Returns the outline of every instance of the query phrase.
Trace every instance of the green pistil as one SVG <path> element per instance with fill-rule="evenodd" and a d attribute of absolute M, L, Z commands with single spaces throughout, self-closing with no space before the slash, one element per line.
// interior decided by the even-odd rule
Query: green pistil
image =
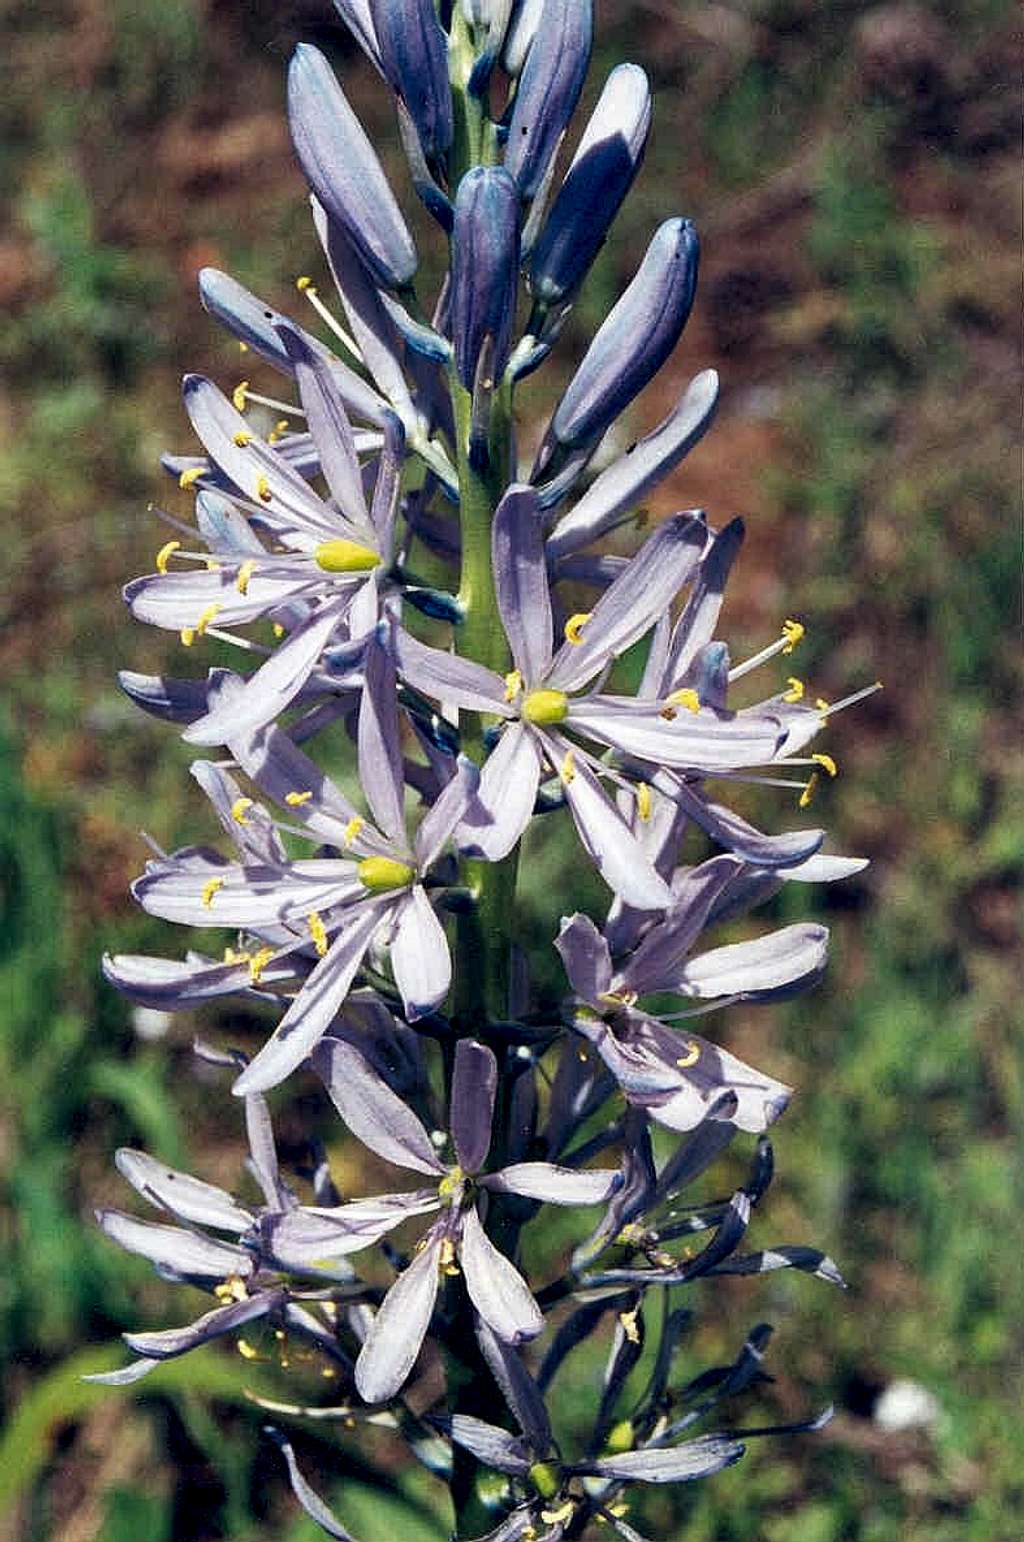
<path fill-rule="evenodd" d="M 359 880 L 367 890 L 373 893 L 383 893 L 408 887 L 416 877 L 415 869 L 407 864 L 387 857 L 368 857 L 359 862 L 357 871 Z"/>
<path fill-rule="evenodd" d="M 521 716 L 525 721 L 541 726 L 553 725 L 563 722 L 569 714 L 569 698 L 564 692 L 548 689 L 539 689 L 529 692 L 522 705 Z"/>
<path fill-rule="evenodd" d="M 326 572 L 344 574 L 370 572 L 380 565 L 380 555 L 368 547 L 346 539 L 339 538 L 321 543 L 315 550 L 314 557 L 319 567 Z"/>

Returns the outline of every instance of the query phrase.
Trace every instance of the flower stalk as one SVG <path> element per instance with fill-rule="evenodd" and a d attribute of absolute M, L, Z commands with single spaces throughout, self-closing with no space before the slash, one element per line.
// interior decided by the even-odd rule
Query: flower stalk
<path fill-rule="evenodd" d="M 590 0 L 454 0 L 442 23 L 430 0 L 335 0 L 358 42 L 391 90 L 415 189 L 448 241 L 448 273 L 431 311 L 417 301 L 418 250 L 376 153 L 325 56 L 301 44 L 289 69 L 289 122 L 344 327 L 306 275 L 300 281 L 326 342 L 221 273 L 203 273 L 203 305 L 285 384 L 259 391 L 187 375 L 183 399 L 200 451 L 163 462 L 196 509 L 124 596 L 137 619 L 178 633 L 193 659 L 211 636 L 237 648 L 243 668 L 188 678 L 122 675 L 131 699 L 207 752 L 192 767 L 228 850 L 199 841 L 150 861 L 132 891 L 148 914 L 224 936 L 222 952 L 107 958 L 106 976 L 133 1001 L 165 1011 L 207 1011 L 227 999 L 277 1012 L 272 1032 L 248 1049 L 202 1047 L 201 1057 L 234 1077 L 257 1195 L 170 1170 L 142 1152 L 120 1152 L 119 1171 L 159 1220 L 104 1209 L 98 1219 L 110 1239 L 212 1297 L 210 1309 L 185 1326 L 125 1335 L 136 1360 L 103 1380 L 124 1385 L 214 1339 L 234 1340 L 247 1360 L 292 1337 L 321 1365 L 347 1422 L 397 1429 L 415 1458 L 450 1485 L 458 1542 L 558 1542 L 605 1534 L 637 1542 L 627 1503 L 644 1485 L 701 1481 L 740 1459 L 750 1438 L 816 1430 L 825 1415 L 791 1425 L 693 1430 L 758 1382 L 768 1329 L 756 1327 L 728 1366 L 678 1381 L 675 1352 L 690 1315 L 668 1293 L 701 1280 L 793 1269 L 841 1286 L 828 1255 L 803 1244 L 745 1247 L 774 1170 L 768 1134 L 792 1090 L 723 1045 L 716 1015 L 733 1002 L 767 1003 L 813 987 L 827 963 L 828 930 L 809 921 L 713 940 L 790 884 L 836 882 L 866 864 L 825 850 L 823 828 L 763 832 L 729 807 L 736 780 L 791 788 L 801 809 L 836 761 L 810 746 L 832 714 L 865 692 L 826 707 L 793 671 L 800 622 L 735 668 L 717 627 L 727 578 L 743 544 L 743 521 L 682 509 L 640 533 L 628 558 L 597 543 L 635 525 L 638 505 L 710 428 L 720 389 L 713 370 L 697 374 L 665 421 L 593 476 L 598 445 L 676 348 L 695 299 L 700 244 L 690 219 L 667 218 L 555 404 L 532 469 L 516 463 L 517 386 L 545 362 L 642 162 L 650 121 L 650 88 L 637 65 L 614 70 L 559 179 L 558 150 L 571 125 L 592 49 Z M 539 960 L 522 951 L 517 888 L 523 836 L 552 811 L 609 892 L 604 913 L 582 914 L 569 856 L 555 950 L 565 978 L 560 1002 L 535 992 Z M 280 1172 L 266 1094 L 305 1069 L 352 1137 L 403 1177 L 386 1192 L 343 1199 L 314 1137 L 301 1189 Z M 552 1384 L 569 1355 L 601 1338 L 608 1354 L 588 1439 L 576 1453 L 561 1450 L 548 1412 Z M 523 1275 L 519 1236 L 552 1205 L 577 1216 L 572 1256 L 548 1259 L 542 1284 Z M 333 1538 L 350 1534 L 308 1482 L 288 1433 L 272 1427 L 297 1502 Z M 703 1178 L 732 1143 L 755 1143 L 746 1180 L 726 1198 Z M 325 729 L 345 730 L 355 745 L 358 785 L 336 778 Z M 617 659 L 642 642 L 647 662 L 632 694 L 608 689 Z M 310 1409 L 277 1399 L 266 1409 L 301 1426 Z M 647 1335 L 658 1339 L 639 1398 L 634 1394 Z M 653 1126 L 675 1144 L 656 1162 Z M 716 851 L 695 861 L 693 830 Z"/>

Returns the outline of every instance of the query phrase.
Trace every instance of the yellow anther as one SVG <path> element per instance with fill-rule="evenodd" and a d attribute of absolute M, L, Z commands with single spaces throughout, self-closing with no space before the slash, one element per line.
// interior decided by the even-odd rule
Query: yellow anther
<path fill-rule="evenodd" d="M 416 877 L 415 869 L 407 864 L 392 858 L 382 857 L 367 857 L 358 864 L 357 872 L 360 881 L 367 890 L 374 893 L 384 893 L 408 887 Z"/>
<path fill-rule="evenodd" d="M 254 806 L 254 800 L 245 796 L 241 796 L 233 802 L 231 809 L 231 815 L 234 821 L 243 826 L 248 824 L 247 811 Z"/>
<path fill-rule="evenodd" d="M 305 292 L 310 291 L 315 294 L 315 289 L 312 285 L 312 279 L 308 276 L 304 275 L 296 278 L 296 287 L 299 292 Z"/>
<path fill-rule="evenodd" d="M 564 627 L 564 636 L 571 645 L 578 646 L 583 643 L 582 630 L 586 623 L 590 620 L 592 612 L 576 613 L 567 620 Z"/>
<path fill-rule="evenodd" d="M 272 445 L 277 444 L 288 430 L 289 426 L 289 419 L 281 419 L 276 422 L 274 427 L 267 436 L 267 442 Z"/>
<path fill-rule="evenodd" d="M 788 703 L 795 703 L 801 701 L 805 693 L 805 687 L 803 682 L 797 677 L 788 677 L 787 682 L 789 688 L 784 694 L 782 700 Z"/>
<path fill-rule="evenodd" d="M 249 352 L 249 345 L 242 340 L 238 340 L 238 346 L 239 352 L 242 354 Z"/>
<path fill-rule="evenodd" d="M 225 879 L 219 876 L 215 876 L 206 881 L 203 887 L 201 899 L 203 907 L 209 909 L 212 905 L 215 894 L 224 886 Z"/>
<path fill-rule="evenodd" d="M 291 807 L 300 807 L 312 800 L 313 794 L 311 790 L 292 790 L 287 793 L 284 800 L 287 805 Z"/>
<path fill-rule="evenodd" d="M 666 706 L 673 707 L 680 706 L 693 713 L 699 713 L 701 705 L 698 693 L 695 689 L 687 687 L 675 691 L 666 698 Z"/>
<path fill-rule="evenodd" d="M 274 949 L 268 945 L 258 950 L 248 961 L 249 965 L 250 983 L 259 985 L 264 970 L 274 955 Z"/>
<path fill-rule="evenodd" d="M 569 703 L 567 695 L 562 691 L 547 689 L 540 689 L 528 692 L 521 706 L 521 715 L 525 721 L 538 725 L 552 725 L 562 722 L 568 715 Z"/>
<path fill-rule="evenodd" d="M 652 802 L 651 790 L 648 784 L 640 781 L 635 788 L 635 794 L 638 814 L 640 819 L 645 822 L 651 818 Z"/>
<path fill-rule="evenodd" d="M 267 477 L 261 474 L 257 479 L 256 486 L 256 493 L 260 500 L 268 503 L 272 497 L 272 492 Z"/>
<path fill-rule="evenodd" d="M 174 552 L 180 548 L 181 544 L 179 540 L 173 539 L 165 543 L 156 554 L 155 563 L 157 570 L 160 574 L 166 574 L 169 559 Z"/>
<path fill-rule="evenodd" d="M 677 1068 L 684 1069 L 688 1068 L 697 1063 L 700 1058 L 701 1050 L 699 1045 L 694 1041 L 690 1041 L 686 1047 L 686 1053 L 675 1061 Z"/>
<path fill-rule="evenodd" d="M 221 564 L 217 559 L 207 554 L 203 559 L 206 569 L 212 572 L 216 572 L 221 570 Z"/>
<path fill-rule="evenodd" d="M 838 773 L 838 766 L 834 759 L 828 754 L 819 752 L 812 754 L 811 758 L 813 762 L 822 767 L 830 777 L 835 777 Z"/>
<path fill-rule="evenodd" d="M 241 412 L 245 409 L 250 384 L 248 380 L 242 380 L 234 389 L 232 393 L 232 402 L 236 411 Z"/>
<path fill-rule="evenodd" d="M 801 641 L 805 635 L 805 627 L 798 621 L 791 619 L 787 619 L 783 622 L 782 635 L 785 641 L 785 645 L 782 650 L 783 654 L 790 654 Z"/>
<path fill-rule="evenodd" d="M 240 448 L 244 448 L 252 442 L 253 435 L 247 431 L 241 430 L 233 434 L 233 442 L 236 447 Z"/>
<path fill-rule="evenodd" d="M 565 785 L 569 785 L 574 779 L 576 775 L 575 762 L 575 751 L 570 748 L 566 754 L 559 770 L 559 775 L 562 781 Z"/>
<path fill-rule="evenodd" d="M 186 490 L 193 486 L 198 480 L 202 476 L 206 473 L 207 468 L 204 466 L 194 466 L 181 472 L 179 479 L 179 486 L 182 490 Z"/>
<path fill-rule="evenodd" d="M 195 639 L 195 631 L 191 628 L 183 628 L 179 634 L 182 645 L 186 647 L 191 647 Z"/>
<path fill-rule="evenodd" d="M 227 945 L 224 950 L 223 963 L 233 965 L 250 962 L 250 953 L 243 951 L 238 951 Z"/>
<path fill-rule="evenodd" d="M 328 949 L 328 942 L 326 930 L 324 923 L 318 912 L 312 910 L 307 917 L 307 921 L 316 952 L 319 957 L 324 957 Z"/>
<path fill-rule="evenodd" d="M 244 1339 L 239 1338 L 237 1341 L 237 1348 L 240 1355 L 245 1359 L 251 1361 L 258 1360 L 260 1357 L 258 1351 Z"/>
<path fill-rule="evenodd" d="M 561 1506 L 554 1510 L 541 1510 L 540 1515 L 541 1520 L 548 1525 L 564 1524 L 571 1520 L 575 1509 L 575 1505 L 573 1499 L 568 1499 Z"/>
<path fill-rule="evenodd" d="M 457 1277 L 460 1272 L 456 1262 L 456 1252 L 454 1243 L 451 1238 L 446 1238 L 442 1241 L 438 1261 L 439 1272 L 443 1275 L 449 1277 Z"/>
<path fill-rule="evenodd" d="M 272 630 L 275 637 L 279 638 L 279 639 L 285 635 L 285 626 L 277 621 L 272 624 Z"/>
<path fill-rule="evenodd" d="M 365 822 L 363 818 L 359 815 L 355 815 L 347 822 L 343 835 L 343 845 L 347 846 L 357 838 L 363 827 Z"/>
<path fill-rule="evenodd" d="M 815 701 L 815 705 L 818 710 L 823 713 L 827 713 L 831 704 L 824 698 L 818 697 Z"/>
<path fill-rule="evenodd" d="M 818 772 L 813 772 L 798 799 L 798 806 L 802 809 L 807 808 L 812 802 L 819 779 Z"/>
<path fill-rule="evenodd" d="M 208 627 L 222 608 L 218 603 L 212 603 L 204 609 L 197 621 L 193 630 L 195 637 L 204 635 Z"/>
<path fill-rule="evenodd" d="M 326 572 L 347 574 L 352 573 L 368 572 L 379 566 L 381 559 L 378 553 L 362 544 L 349 540 L 340 538 L 321 543 L 314 552 L 314 557 L 318 566 Z"/>
<path fill-rule="evenodd" d="M 463 1184 L 465 1175 L 457 1165 L 447 1172 L 438 1185 L 438 1195 L 444 1199 L 451 1199 Z"/>
<path fill-rule="evenodd" d="M 521 673 L 518 669 L 514 669 L 504 676 L 505 690 L 504 699 L 508 704 L 514 701 L 523 688 L 523 678 Z"/>
<path fill-rule="evenodd" d="M 236 577 L 236 589 L 243 597 L 247 594 L 250 581 L 258 566 L 257 559 L 251 558 L 243 562 Z"/>
<path fill-rule="evenodd" d="M 247 1300 L 247 1291 L 244 1281 L 238 1275 L 229 1275 L 214 1288 L 214 1293 L 218 1300 L 225 1304 Z"/>
<path fill-rule="evenodd" d="M 623 1518 L 629 1511 L 630 1506 L 625 1501 L 620 1501 L 616 1503 L 608 1506 L 608 1514 L 616 1518 Z"/>
<path fill-rule="evenodd" d="M 638 1323 L 639 1305 L 628 1311 L 618 1313 L 618 1319 L 629 1342 L 635 1345 L 640 1343 L 640 1332 Z"/>
<path fill-rule="evenodd" d="M 641 1242 L 644 1234 L 643 1229 L 637 1222 L 630 1222 L 620 1230 L 613 1240 L 617 1244 L 624 1246 L 631 1246 Z"/>

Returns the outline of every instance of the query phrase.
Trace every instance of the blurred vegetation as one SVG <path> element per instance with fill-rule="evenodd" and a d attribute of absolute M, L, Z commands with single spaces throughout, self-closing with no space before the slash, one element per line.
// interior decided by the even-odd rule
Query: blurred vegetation
<path fill-rule="evenodd" d="M 636 414 L 647 425 L 697 366 L 722 370 L 726 403 L 715 431 L 659 497 L 656 510 L 704 504 L 713 519 L 748 513 L 748 539 L 725 618 L 738 657 L 756 649 L 790 613 L 809 624 L 801 668 L 830 699 L 879 676 L 886 691 L 835 722 L 828 739 L 844 775 L 819 795 L 837 847 L 873 858 L 866 876 L 824 894 L 780 896 L 777 916 L 819 913 L 835 929 L 835 965 L 818 993 L 771 1015 L 736 1009 L 720 1021 L 733 1046 L 801 1089 L 776 1138 L 780 1175 L 758 1224 L 757 1243 L 810 1241 L 837 1256 L 853 1288 L 842 1299 L 817 1281 L 772 1277 L 694 1296 L 701 1318 L 684 1359 L 693 1372 L 734 1350 L 749 1323 L 774 1321 L 773 1384 L 752 1413 L 792 1417 L 834 1395 L 840 1416 L 818 1439 L 758 1444 L 739 1467 L 690 1492 L 657 1494 L 636 1522 L 667 1542 L 1008 1542 L 1020 1535 L 1024 1281 L 1020 1143 L 1024 1112 L 1019 993 L 1024 810 L 1021 762 L 1020 513 L 1011 427 L 1018 415 L 1019 109 L 1011 7 L 997 0 L 925 5 L 755 0 L 727 5 L 603 0 L 600 65 L 628 54 L 650 69 L 658 96 L 652 151 L 634 197 L 586 289 L 563 358 L 568 360 L 623 282 L 653 222 L 675 208 L 697 218 L 706 239 L 701 298 L 676 361 Z M 149 566 L 159 535 L 148 501 L 186 502 L 159 481 L 158 451 L 187 445 L 174 377 L 198 367 L 230 384 L 239 358 L 195 304 L 194 274 L 206 261 L 229 267 L 283 305 L 315 250 L 281 117 L 283 64 L 300 34 L 352 57 L 327 1 L 5 0 L 0 130 L 0 198 L 12 215 L 0 238 L 0 525 L 6 554 L 0 606 L 7 712 L 0 724 L 0 1151 L 0 1320 L 7 1433 L 0 1455 L 0 1537 L 96 1542 L 314 1537 L 289 1500 L 246 1389 L 302 1400 L 311 1388 L 211 1348 L 127 1392 L 85 1387 L 81 1370 L 120 1362 L 119 1330 L 183 1320 L 176 1294 L 101 1240 L 90 1221 L 94 1205 L 124 1200 L 109 1164 L 114 1147 L 132 1141 L 230 1184 L 242 1161 L 241 1130 L 224 1128 L 222 1088 L 191 1073 L 191 1022 L 149 1041 L 97 974 L 103 949 L 173 951 L 178 939 L 132 910 L 125 888 L 144 860 L 140 828 L 167 844 L 210 835 L 183 745 L 118 698 L 114 669 L 170 666 L 177 646 L 125 624 L 116 586 Z M 402 1468 L 398 1447 L 317 1429 L 299 1436 L 310 1473 L 338 1470 L 338 1510 L 366 1542 L 444 1535 L 441 1490 Z M 879 1392 L 898 1377 L 926 1386 L 942 1409 L 933 1427 L 887 1433 L 872 1418 Z M 550 892 L 569 869 L 554 822 L 530 861 L 530 936 L 551 936 Z M 591 1360 L 558 1382 L 563 1428 L 580 1428 L 596 1370 Z M 283 1156 L 298 1162 L 312 1102 L 279 1099 Z M 367 70 L 351 62 L 357 102 L 378 138 L 395 139 Z M 208 1016 L 203 1031 L 245 1042 L 254 1026 L 239 1012 Z M 769 795 L 748 806 L 775 828 L 790 812 Z"/>

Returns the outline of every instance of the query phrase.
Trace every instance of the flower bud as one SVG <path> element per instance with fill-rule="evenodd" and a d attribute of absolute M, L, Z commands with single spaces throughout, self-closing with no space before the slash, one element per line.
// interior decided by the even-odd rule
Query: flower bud
<path fill-rule="evenodd" d="M 520 75 L 539 23 L 544 8 L 545 0 L 515 0 L 506 33 L 502 56 L 502 64 L 507 74 L 514 80 Z"/>
<path fill-rule="evenodd" d="M 572 448 L 595 443 L 607 428 L 652 378 L 675 346 L 688 318 L 696 289 L 699 253 L 697 232 L 691 221 L 678 218 L 664 222 L 652 239 L 639 270 L 598 331 L 556 409 L 540 459 L 543 466 L 550 457 L 554 442 Z"/>
<path fill-rule="evenodd" d="M 385 76 L 404 104 L 413 122 L 424 154 L 429 162 L 437 163 L 444 158 L 451 143 L 453 128 L 451 93 L 448 75 L 447 38 L 438 21 L 433 0 L 369 0 Z"/>
<path fill-rule="evenodd" d="M 505 154 L 505 167 L 518 183 L 521 196 L 528 200 L 535 194 L 554 155 L 578 100 L 589 63 L 592 39 L 592 0 L 547 0 L 525 62 L 514 102 Z"/>
<path fill-rule="evenodd" d="M 382 75 L 384 73 L 379 45 L 371 9 L 370 0 L 334 0 L 335 8 L 367 56 Z"/>
<path fill-rule="evenodd" d="M 323 54 L 312 45 L 300 44 L 293 55 L 288 78 L 289 117 L 295 150 L 307 180 L 323 207 L 343 225 L 378 283 L 387 288 L 402 288 L 409 283 L 418 265 L 415 246 L 377 156 Z"/>
<path fill-rule="evenodd" d="M 571 295 L 581 282 L 601 246 L 642 161 L 651 119 L 650 91 L 644 70 L 626 63 L 611 72 L 581 140 L 534 249 L 529 272 L 530 290 L 538 300 L 551 304 Z"/>
<path fill-rule="evenodd" d="M 509 357 L 516 305 L 519 256 L 517 187 L 503 168 L 475 167 L 462 180 L 457 191 L 452 245 L 451 332 L 459 378 L 467 389 L 472 389 L 485 339 L 491 338 L 490 372 L 496 382 L 503 373 Z"/>

